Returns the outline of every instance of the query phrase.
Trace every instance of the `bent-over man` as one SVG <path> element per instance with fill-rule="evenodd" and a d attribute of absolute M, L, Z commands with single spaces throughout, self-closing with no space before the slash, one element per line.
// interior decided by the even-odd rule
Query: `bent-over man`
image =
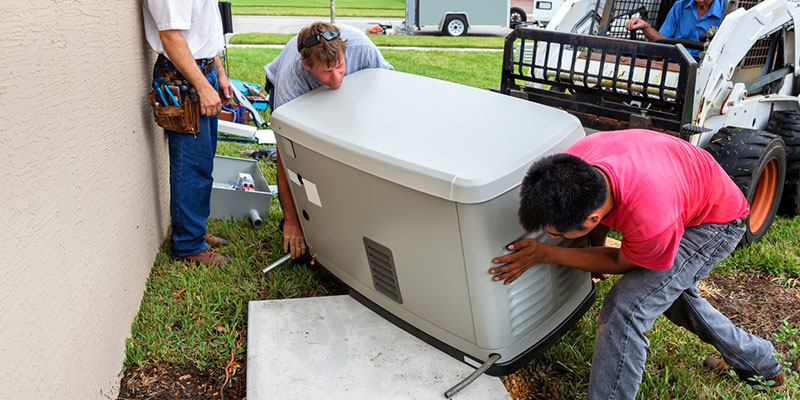
<path fill-rule="evenodd" d="M 649 342 L 645 334 L 652 326 L 657 316 L 663 314 L 672 322 L 689 330 L 718 350 L 724 360 L 708 359 L 706 365 L 719 370 L 727 363 L 735 369 L 741 379 L 758 376 L 775 381 L 775 388 L 784 384 L 781 366 L 774 358 L 775 349 L 769 341 L 743 332 L 701 296 L 696 284 L 733 251 L 743 236 L 749 207 L 741 191 L 709 153 L 682 140 L 665 134 L 643 130 L 597 132 L 580 140 L 564 153 L 546 157 L 533 164 L 522 183 L 519 215 L 522 225 L 530 231 L 542 229 L 553 237 L 574 238 L 590 235 L 594 247 L 578 249 L 550 245 L 526 238 L 507 246 L 513 253 L 494 259 L 493 263 L 504 264 L 490 269 L 494 280 L 511 283 L 525 271 L 541 262 L 557 264 L 594 273 L 623 274 L 606 295 L 598 318 L 588 397 L 595 400 L 634 399 L 642 379 Z M 619 231 L 623 236 L 621 249 L 602 247 L 610 227 Z"/>
<path fill-rule="evenodd" d="M 348 25 L 317 22 L 304 29 L 287 43 L 280 55 L 265 67 L 268 88 L 272 87 L 270 91 L 270 108 L 274 110 L 289 101 L 319 87 L 326 86 L 331 89 L 336 89 L 341 86 L 344 76 L 365 69 L 373 68 L 394 69 L 390 64 L 386 62 L 378 49 L 364 33 Z M 304 237 L 279 153 L 277 159 L 277 175 L 279 200 L 284 213 L 283 230 L 284 238 L 283 242 L 284 252 L 291 252 L 292 259 L 300 257 L 306 251 Z"/>

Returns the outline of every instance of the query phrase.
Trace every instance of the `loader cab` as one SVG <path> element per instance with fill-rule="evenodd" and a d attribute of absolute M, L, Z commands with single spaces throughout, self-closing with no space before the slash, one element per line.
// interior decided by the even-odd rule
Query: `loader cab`
<path fill-rule="evenodd" d="M 676 0 L 596 0 L 595 17 L 591 21 L 589 31 L 593 35 L 622 39 L 646 41 L 641 31 L 632 32 L 625 29 L 625 24 L 631 17 L 637 17 L 647 21 L 653 27 L 660 30 Z M 768 94 L 777 92 L 780 78 L 789 72 L 785 67 L 783 50 L 784 36 L 780 30 L 758 40 L 735 67 L 731 80 L 733 84 L 744 83 L 747 94 Z M 677 39 L 669 39 L 658 41 L 659 43 L 672 44 L 680 43 L 685 47 L 698 49 L 701 63 L 705 53 L 704 50 L 713 38 L 714 33 L 718 27 L 712 27 L 701 42 Z M 748 10 L 764 0 L 726 0 L 723 6 L 722 22 L 730 14 L 740 8 Z"/>
<path fill-rule="evenodd" d="M 744 83 L 748 94 L 762 94 L 777 93 L 780 88 L 780 80 L 792 71 L 788 65 L 792 62 L 786 59 L 785 48 L 785 30 L 779 30 L 769 35 L 758 39 L 739 63 L 735 69 L 731 80 L 734 84 L 739 83 Z M 764 0 L 729 0 L 725 16 L 740 8 L 748 10 L 762 2 Z"/>
<path fill-rule="evenodd" d="M 625 27 L 626 22 L 634 16 L 644 20 L 657 29 L 661 27 L 676 0 L 606 0 L 598 0 L 596 7 L 596 16 L 591 30 L 592 34 L 622 39 L 639 40 L 645 41 L 642 31 L 630 32 Z"/>

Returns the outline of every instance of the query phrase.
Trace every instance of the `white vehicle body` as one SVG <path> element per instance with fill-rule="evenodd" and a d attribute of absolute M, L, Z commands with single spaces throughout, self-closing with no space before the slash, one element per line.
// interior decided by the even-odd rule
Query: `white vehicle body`
<path fill-rule="evenodd" d="M 537 24 L 541 26 L 546 26 L 555 16 L 561 6 L 565 4 L 565 0 L 533 0 L 532 12 L 528 16 L 528 22 Z"/>

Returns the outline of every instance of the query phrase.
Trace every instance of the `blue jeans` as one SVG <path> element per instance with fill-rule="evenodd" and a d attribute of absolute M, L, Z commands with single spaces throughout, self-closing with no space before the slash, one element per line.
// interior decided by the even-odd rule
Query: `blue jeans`
<path fill-rule="evenodd" d="M 686 229 L 673 265 L 669 270 L 659 271 L 637 268 L 623 275 L 612 287 L 605 299 L 598 319 L 588 398 L 598 400 L 635 399 L 642 378 L 649 342 L 645 334 L 652 326 L 657 316 L 663 314 L 672 322 L 687 329 L 717 349 L 725 360 L 743 378 L 755 375 L 773 377 L 782 371 L 780 365 L 774 358 L 775 350 L 769 341 L 749 334 L 738 328 L 727 318 L 700 296 L 696 284 L 732 252 L 743 235 L 745 228 L 736 221 L 725 224 L 705 224 Z"/>
<path fill-rule="evenodd" d="M 217 130 L 218 118 L 201 116 L 199 122 L 199 132 L 195 135 L 165 130 L 168 136 L 170 164 L 170 208 L 172 227 L 173 257 L 187 257 L 201 253 L 209 247 L 204 238 L 207 219 L 210 214 L 210 198 L 213 181 L 212 172 L 217 143 Z M 205 77 L 214 88 L 218 89 L 216 69 L 212 69 Z M 161 65 L 165 71 L 180 75 L 170 61 Z M 153 74 L 154 79 L 161 77 L 162 73 L 156 65 Z"/>

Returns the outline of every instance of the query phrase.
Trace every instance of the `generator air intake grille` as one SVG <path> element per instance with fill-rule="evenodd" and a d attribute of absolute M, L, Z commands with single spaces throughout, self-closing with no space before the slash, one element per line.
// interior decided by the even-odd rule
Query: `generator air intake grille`
<path fill-rule="evenodd" d="M 392 253 L 390 249 L 369 239 L 364 236 L 363 240 L 374 286 L 377 291 L 385 295 L 398 303 L 402 304 L 402 299 L 397 280 L 397 276 Z"/>

